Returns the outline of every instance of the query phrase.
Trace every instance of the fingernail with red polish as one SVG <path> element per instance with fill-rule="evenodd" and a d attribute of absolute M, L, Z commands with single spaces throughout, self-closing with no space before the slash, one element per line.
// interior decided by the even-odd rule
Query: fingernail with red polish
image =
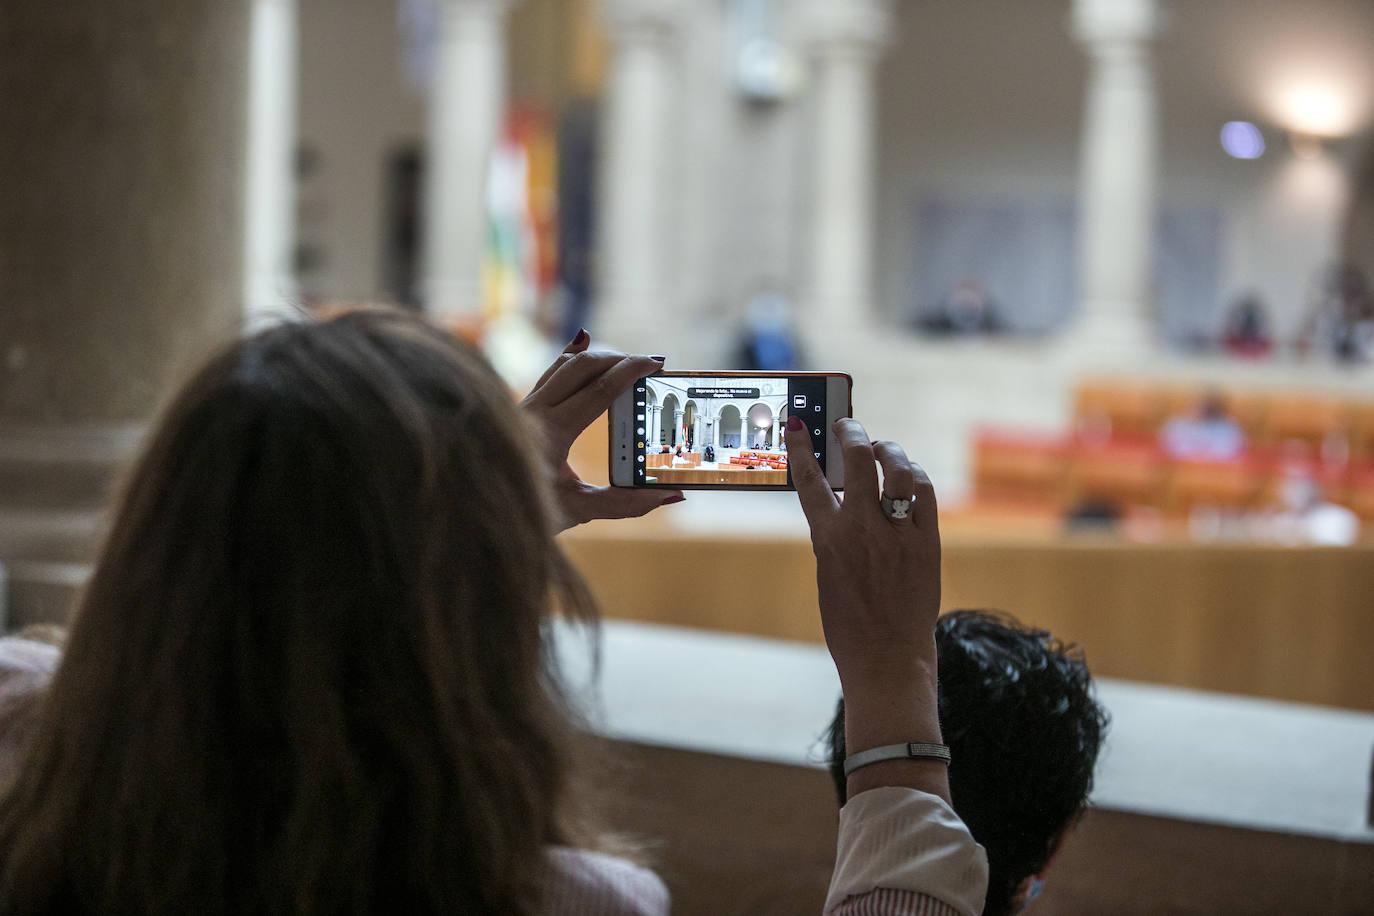
<path fill-rule="evenodd" d="M 680 494 L 676 494 L 664 500 L 660 505 L 667 505 L 682 502 L 686 499 L 685 495 Z"/>
<path fill-rule="evenodd" d="M 787 423 L 787 429 L 794 431 L 798 431 L 803 429 L 804 425 L 800 418 L 796 416 L 789 416 Z"/>
<path fill-rule="evenodd" d="M 589 343 L 589 335 L 585 328 L 580 328 L 578 332 L 572 340 L 572 344 L 580 346 Z"/>

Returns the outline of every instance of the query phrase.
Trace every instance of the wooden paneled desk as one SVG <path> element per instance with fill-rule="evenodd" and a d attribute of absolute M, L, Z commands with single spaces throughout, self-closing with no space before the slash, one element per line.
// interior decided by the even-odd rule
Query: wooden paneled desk
<path fill-rule="evenodd" d="M 1082 646 L 1096 675 L 1374 711 L 1374 548 L 1283 548 L 1257 545 L 1133 544 L 1110 538 L 1065 538 L 1048 535 L 1001 539 L 991 535 L 948 535 L 943 550 L 944 607 L 1000 608 Z M 587 527 L 564 536 L 566 549 L 597 595 L 605 616 L 815 642 L 824 641 L 817 614 L 814 563 L 809 544 L 799 536 L 730 537 L 727 524 L 719 536 L 686 535 L 652 519 Z"/>

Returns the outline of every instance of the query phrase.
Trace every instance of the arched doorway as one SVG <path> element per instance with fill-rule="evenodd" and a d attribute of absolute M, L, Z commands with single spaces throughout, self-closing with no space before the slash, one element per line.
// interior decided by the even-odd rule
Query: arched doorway
<path fill-rule="evenodd" d="M 717 425 L 718 447 L 723 448 L 741 448 L 743 440 L 743 422 L 738 408 L 733 405 L 726 405 L 721 411 Z"/>
<path fill-rule="evenodd" d="M 767 404 L 760 402 L 751 406 L 747 414 L 749 443 L 764 448 L 773 448 L 773 436 L 774 416 L 773 409 Z"/>

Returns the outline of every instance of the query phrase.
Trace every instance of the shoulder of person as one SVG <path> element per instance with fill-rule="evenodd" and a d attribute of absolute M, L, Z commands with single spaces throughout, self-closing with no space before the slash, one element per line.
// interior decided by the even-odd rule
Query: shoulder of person
<path fill-rule="evenodd" d="M 45 689 L 61 659 L 61 651 L 57 646 L 21 637 L 0 637 L 0 704 Z"/>
<path fill-rule="evenodd" d="M 548 850 L 550 868 L 546 890 L 549 914 L 567 913 L 592 914 L 599 916 L 667 916 L 670 908 L 668 889 L 654 872 L 621 858 L 593 851 L 555 846 Z"/>

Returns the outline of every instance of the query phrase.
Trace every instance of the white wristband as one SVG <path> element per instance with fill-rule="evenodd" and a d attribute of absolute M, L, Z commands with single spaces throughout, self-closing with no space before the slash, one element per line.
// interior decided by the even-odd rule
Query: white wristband
<path fill-rule="evenodd" d="M 844 774 L 847 778 L 857 769 L 878 762 L 895 759 L 919 759 L 938 760 L 946 765 L 950 764 L 950 752 L 947 746 L 934 743 L 910 742 L 910 743 L 887 745 L 866 750 L 847 756 L 844 762 Z"/>

